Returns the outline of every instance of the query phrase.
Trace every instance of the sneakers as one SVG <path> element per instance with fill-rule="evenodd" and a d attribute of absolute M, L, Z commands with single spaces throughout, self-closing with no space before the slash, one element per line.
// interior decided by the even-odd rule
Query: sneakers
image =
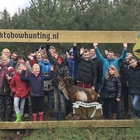
<path fill-rule="evenodd" d="M 24 115 L 24 118 L 28 118 L 29 116 L 28 112 L 27 114 L 26 112 Z"/>

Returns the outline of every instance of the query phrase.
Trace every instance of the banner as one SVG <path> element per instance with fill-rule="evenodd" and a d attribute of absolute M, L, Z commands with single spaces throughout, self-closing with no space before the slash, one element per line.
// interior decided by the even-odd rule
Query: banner
<path fill-rule="evenodd" d="M 95 42 L 102 43 L 125 43 L 123 42 L 132 43 L 136 43 L 137 39 L 137 34 L 140 32 L 136 31 L 85 31 L 61 30 L 18 30 L 4 29 L 0 29 L 0 42 L 36 42 L 40 43 L 44 42 L 59 43 L 75 43 L 73 42 L 80 43 L 91 43 Z"/>

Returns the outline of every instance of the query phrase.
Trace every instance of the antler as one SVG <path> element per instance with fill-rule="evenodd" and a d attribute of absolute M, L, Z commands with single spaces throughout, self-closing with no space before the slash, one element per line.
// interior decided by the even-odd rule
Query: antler
<path fill-rule="evenodd" d="M 74 81 L 72 77 L 68 76 L 67 76 L 63 78 L 63 80 L 68 87 L 72 87 L 70 86 L 74 85 Z"/>

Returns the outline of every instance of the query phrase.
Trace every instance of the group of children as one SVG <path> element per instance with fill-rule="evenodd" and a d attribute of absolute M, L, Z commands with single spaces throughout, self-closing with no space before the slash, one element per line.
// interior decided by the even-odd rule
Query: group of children
<path fill-rule="evenodd" d="M 45 75 L 40 73 L 40 68 L 39 64 L 35 63 L 32 68 L 32 72 L 31 73 L 27 75 L 26 72 L 27 68 L 24 63 L 19 64 L 16 70 L 12 67 L 10 67 L 8 66 L 9 60 L 7 56 L 3 55 L 0 58 L 0 105 L 0 117 L 1 121 L 11 121 L 11 117 L 13 108 L 13 103 L 14 105 L 14 110 L 16 114 L 16 118 L 15 122 L 19 122 L 23 120 L 22 119 L 24 111 L 25 101 L 28 97 L 30 94 L 32 107 L 33 120 L 36 121 L 37 119 L 37 114 L 39 114 L 39 120 L 42 121 L 43 121 L 43 116 L 44 98 L 44 91 L 43 87 L 44 83 L 44 80 L 49 80 L 53 78 L 53 67 L 50 67 L 50 70 L 49 75 Z M 12 104 L 12 100 L 14 100 L 13 102 Z"/>

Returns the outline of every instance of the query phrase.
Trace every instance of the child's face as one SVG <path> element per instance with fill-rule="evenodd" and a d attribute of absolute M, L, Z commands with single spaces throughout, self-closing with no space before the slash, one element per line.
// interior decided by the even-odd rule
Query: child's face
<path fill-rule="evenodd" d="M 110 75 L 113 75 L 115 72 L 115 70 L 110 68 L 109 67 L 108 71 Z"/>
<path fill-rule="evenodd" d="M 83 53 L 83 56 L 84 60 L 88 61 L 90 56 L 89 52 L 85 53 Z"/>
<path fill-rule="evenodd" d="M 37 66 L 33 68 L 33 73 L 38 74 L 40 73 L 40 68 L 41 67 Z"/>
<path fill-rule="evenodd" d="M 44 58 L 43 60 L 44 62 L 48 62 L 48 59 Z"/>
<path fill-rule="evenodd" d="M 19 67 L 17 72 L 20 74 L 21 74 L 22 68 L 23 67 Z"/>
<path fill-rule="evenodd" d="M 15 73 L 15 71 L 10 72 L 11 75 L 14 75 Z"/>
<path fill-rule="evenodd" d="M 129 65 L 134 68 L 137 66 L 137 61 L 135 60 L 131 60 L 130 62 L 129 60 Z"/>

